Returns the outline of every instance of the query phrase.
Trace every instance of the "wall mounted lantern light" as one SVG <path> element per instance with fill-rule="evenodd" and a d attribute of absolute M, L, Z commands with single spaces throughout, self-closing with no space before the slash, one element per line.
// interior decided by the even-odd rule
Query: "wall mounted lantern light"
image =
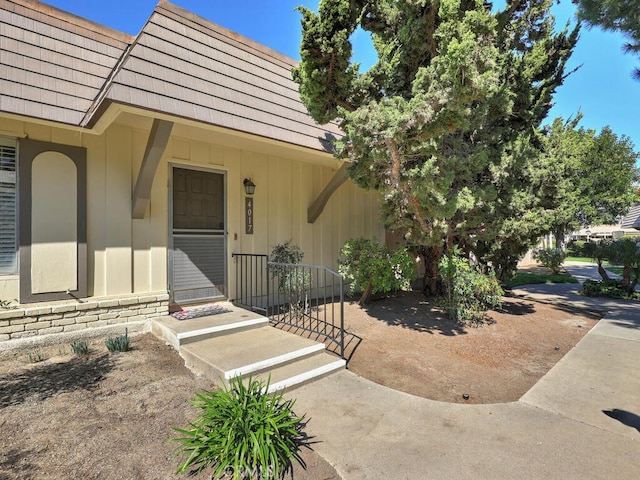
<path fill-rule="evenodd" d="M 256 185 L 253 183 L 251 179 L 245 178 L 243 182 L 245 189 L 246 194 L 248 195 L 252 195 L 254 194 Z"/>

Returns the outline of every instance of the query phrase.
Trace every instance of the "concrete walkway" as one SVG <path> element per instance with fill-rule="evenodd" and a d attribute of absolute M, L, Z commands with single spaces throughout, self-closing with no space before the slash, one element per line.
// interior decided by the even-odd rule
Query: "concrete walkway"
<path fill-rule="evenodd" d="M 361 479 L 604 479 L 640 479 L 640 304 L 576 296 L 579 285 L 540 285 L 518 288 L 515 293 L 533 299 L 610 312 L 530 390 L 518 402 L 486 405 L 462 405 L 432 401 L 383 387 L 346 370 L 297 389 L 290 395 L 296 398 L 296 413 L 306 412 L 309 422 L 306 430 L 317 441 L 312 447 L 333 465 L 344 480 Z M 583 279 L 597 274 L 594 268 L 582 266 L 579 274 Z"/>

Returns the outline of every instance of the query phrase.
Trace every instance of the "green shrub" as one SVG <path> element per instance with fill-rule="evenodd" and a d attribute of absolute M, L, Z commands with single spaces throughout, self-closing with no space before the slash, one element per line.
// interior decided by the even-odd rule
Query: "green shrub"
<path fill-rule="evenodd" d="M 622 280 L 613 279 L 601 280 L 584 280 L 582 287 L 582 292 L 585 296 L 596 297 L 602 297 L 618 299 L 640 299 L 640 294 L 636 292 L 629 294 Z"/>
<path fill-rule="evenodd" d="M 470 265 L 468 260 L 460 256 L 456 253 L 443 256 L 439 264 L 439 269 L 442 280 L 444 294 L 443 299 L 444 307 L 448 315 L 456 321 L 463 324 L 476 326 L 484 322 L 486 311 L 491 308 L 498 308 L 501 304 L 501 298 L 504 293 L 493 273 L 485 274 Z"/>
<path fill-rule="evenodd" d="M 73 353 L 79 356 L 85 355 L 89 353 L 89 346 L 88 342 L 84 340 L 79 340 L 81 341 L 76 341 L 70 344 Z"/>
<path fill-rule="evenodd" d="M 305 256 L 300 247 L 290 241 L 275 245 L 272 250 L 270 258 L 271 262 L 283 264 L 299 264 Z M 275 265 L 271 267 L 271 274 L 272 278 L 278 278 L 278 285 L 281 290 L 287 290 L 297 283 L 294 279 L 290 278 L 292 270 L 286 266 Z"/>
<path fill-rule="evenodd" d="M 566 248 L 567 256 L 576 257 L 588 257 L 585 251 L 585 246 L 587 242 L 583 240 L 573 240 L 568 243 Z"/>
<path fill-rule="evenodd" d="M 624 237 L 609 243 L 606 250 L 606 254 L 609 261 L 614 264 L 622 266 L 622 285 L 628 297 L 632 297 L 639 280 L 640 280 L 640 238 Z"/>
<path fill-rule="evenodd" d="M 347 241 L 341 250 L 338 271 L 349 284 L 350 295 L 358 291 L 362 292 L 359 304 L 365 304 L 371 295 L 380 292 L 387 292 L 397 290 L 411 290 L 411 281 L 415 278 L 416 266 L 415 261 L 404 246 L 400 246 L 394 252 L 387 245 L 379 245 L 376 241 L 363 238 Z"/>
<path fill-rule="evenodd" d="M 272 278 L 277 278 L 278 293 L 279 293 L 283 302 L 282 308 L 286 308 L 289 315 L 295 318 L 299 318 L 308 312 L 309 308 L 309 294 L 311 287 L 311 272 L 309 267 L 298 265 L 305 255 L 298 246 L 288 241 L 274 247 L 271 254 L 269 267 Z"/>
<path fill-rule="evenodd" d="M 112 337 L 105 340 L 105 344 L 107 348 L 110 352 L 126 352 L 130 350 L 130 339 L 127 332 L 125 330 L 125 334 L 117 337 Z"/>
<path fill-rule="evenodd" d="M 559 273 L 563 262 L 566 257 L 566 253 L 561 249 L 553 248 L 548 249 L 539 249 L 534 251 L 533 254 L 534 259 L 539 262 L 544 266 L 548 268 L 555 274 Z"/>
<path fill-rule="evenodd" d="M 292 468 L 292 459 L 305 466 L 299 454 L 300 448 L 306 444 L 302 430 L 304 417 L 297 417 L 293 411 L 294 400 L 284 400 L 282 394 L 267 394 L 269 383 L 249 378 L 246 387 L 240 377 L 234 377 L 228 387 L 195 395 L 190 402 L 202 411 L 187 429 L 174 428 L 182 437 L 171 439 L 181 444 L 178 454 L 189 457 L 178 467 L 178 473 L 197 473 L 208 467 L 213 467 L 212 478 L 263 479 L 282 479 Z"/>

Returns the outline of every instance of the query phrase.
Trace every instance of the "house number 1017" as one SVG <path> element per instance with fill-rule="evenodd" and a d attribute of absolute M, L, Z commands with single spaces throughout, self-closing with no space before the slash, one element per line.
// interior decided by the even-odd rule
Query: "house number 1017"
<path fill-rule="evenodd" d="M 245 234 L 253 234 L 254 225 L 253 218 L 254 211 L 253 204 L 253 197 L 245 197 L 245 211 L 246 229 Z"/>

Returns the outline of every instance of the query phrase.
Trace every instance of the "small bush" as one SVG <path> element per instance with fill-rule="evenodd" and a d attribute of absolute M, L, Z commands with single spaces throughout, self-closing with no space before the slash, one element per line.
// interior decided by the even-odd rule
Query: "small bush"
<path fill-rule="evenodd" d="M 555 249 L 539 249 L 533 252 L 533 256 L 535 260 L 539 262 L 544 266 L 552 271 L 553 274 L 558 274 L 566 256 L 566 253 L 561 249 Z"/>
<path fill-rule="evenodd" d="M 359 304 L 365 304 L 371 295 L 380 292 L 387 292 L 397 290 L 411 290 L 411 281 L 415 278 L 416 266 L 415 261 L 404 246 L 400 246 L 393 252 L 387 245 L 380 245 L 374 240 L 360 238 L 346 242 L 340 252 L 339 272 L 349 284 L 351 296 L 357 291 L 363 292 Z"/>
<path fill-rule="evenodd" d="M 283 243 L 275 245 L 272 250 L 270 258 L 270 261 L 274 263 L 285 264 L 298 264 L 302 261 L 304 254 L 298 245 L 297 245 L 290 240 Z M 272 278 L 278 278 L 278 284 L 280 289 L 285 291 L 297 283 L 294 279 L 290 278 L 291 272 L 291 268 L 281 265 L 276 265 L 271 267 L 271 274 Z"/>
<path fill-rule="evenodd" d="M 40 349 L 37 349 L 32 351 L 28 352 L 27 357 L 27 361 L 30 363 L 38 363 L 43 361 L 46 360 L 46 356 L 44 354 Z"/>
<path fill-rule="evenodd" d="M 585 250 L 585 246 L 587 242 L 583 240 L 571 240 L 567 245 L 566 249 L 568 256 L 575 257 L 589 257 Z"/>
<path fill-rule="evenodd" d="M 70 345 L 73 352 L 75 354 L 79 356 L 85 355 L 89 353 L 89 346 L 88 342 L 84 340 L 80 340 L 72 343 Z"/>
<path fill-rule="evenodd" d="M 501 298 L 504 293 L 497 280 L 493 274 L 484 274 L 470 265 L 468 260 L 454 253 L 443 257 L 439 264 L 439 269 L 442 279 L 444 294 L 444 307 L 448 315 L 457 322 L 468 325 L 477 326 L 484 322 L 486 311 L 491 308 L 498 308 L 501 304 Z"/>
<path fill-rule="evenodd" d="M 640 295 L 637 291 L 629 295 L 622 280 L 612 279 L 599 281 L 595 280 L 584 280 L 582 288 L 582 292 L 585 296 L 596 297 L 602 297 L 618 299 L 640 299 Z"/>
<path fill-rule="evenodd" d="M 110 352 L 126 352 L 130 350 L 130 338 L 125 330 L 125 335 L 120 336 L 116 337 L 112 337 L 105 340 L 105 344 L 107 348 Z"/>
<path fill-rule="evenodd" d="M 208 467 L 213 467 L 212 478 L 265 479 L 281 479 L 292 470 L 292 459 L 305 466 L 299 454 L 300 448 L 306 444 L 302 430 L 304 417 L 298 417 L 293 413 L 294 400 L 284 400 L 282 394 L 267 394 L 269 383 L 249 378 L 246 387 L 240 377 L 234 377 L 227 387 L 194 395 L 191 403 L 202 411 L 187 429 L 174 428 L 182 437 L 170 440 L 182 444 L 178 454 L 189 457 L 178 468 L 178 473 L 198 473 Z"/>

